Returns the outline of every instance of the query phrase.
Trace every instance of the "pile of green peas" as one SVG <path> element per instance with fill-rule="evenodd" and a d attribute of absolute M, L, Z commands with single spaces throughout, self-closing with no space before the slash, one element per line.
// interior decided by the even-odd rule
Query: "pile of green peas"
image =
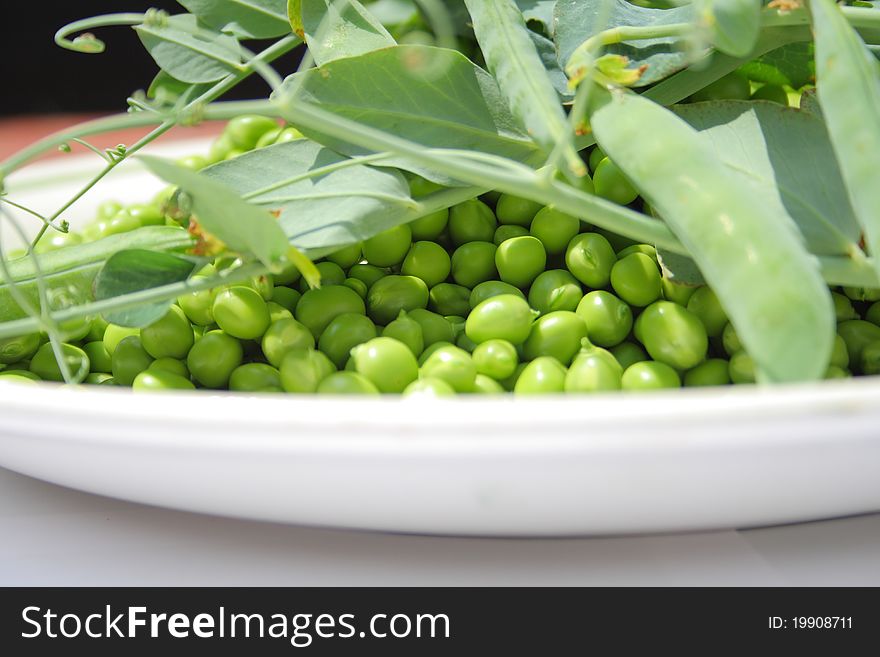
<path fill-rule="evenodd" d="M 312 290 L 295 268 L 181 296 L 161 319 L 139 330 L 96 319 L 65 322 L 61 354 L 75 383 L 127 386 L 139 391 L 204 389 L 252 392 L 438 396 L 512 392 L 518 395 L 648 390 L 754 383 L 755 367 L 711 288 L 682 286 L 664 276 L 654 248 L 593 227 L 578 218 L 510 194 L 490 193 L 387 230 L 363 242 L 344 247 L 316 262 L 323 283 Z M 834 288 L 838 333 L 826 378 L 880 374 L 880 289 Z M 45 334 L 0 340 L 0 381 L 63 381 L 62 369 Z M 283 139 L 287 129 L 253 116 L 231 122 L 211 153 L 215 161 Z M 589 156 L 593 192 L 616 203 L 643 207 L 635 189 L 598 147 Z M 164 214 L 162 200 L 142 206 L 103 205 L 93 226 L 112 223 L 122 216 L 172 223 Z M 220 257 L 195 275 L 202 278 L 239 264 L 234 258 Z M 437 187 L 415 176 L 411 181 L 413 196 L 423 196 Z M 96 239 L 86 229 L 83 239 Z"/>

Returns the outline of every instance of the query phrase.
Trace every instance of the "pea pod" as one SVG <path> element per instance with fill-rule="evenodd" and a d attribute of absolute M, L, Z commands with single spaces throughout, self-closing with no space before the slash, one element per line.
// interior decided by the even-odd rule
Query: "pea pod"
<path fill-rule="evenodd" d="M 864 233 L 868 249 L 875 257 L 875 267 L 880 271 L 880 217 L 877 211 L 880 206 L 880 188 L 877 184 L 877 172 L 880 168 L 880 79 L 876 61 L 866 48 L 864 43 L 832 0 L 811 0 L 809 4 L 813 23 L 818 97 L 841 172 L 846 183 L 851 202 Z"/>
<path fill-rule="evenodd" d="M 514 0 L 465 0 L 473 25 L 476 37 L 490 70 L 495 77 L 513 113 L 522 123 L 533 138 L 548 151 L 561 148 L 573 173 L 583 176 L 584 167 L 574 147 L 574 134 L 570 128 L 556 92 L 538 53 L 522 14 Z"/>
<path fill-rule="evenodd" d="M 765 382 L 780 382 L 822 378 L 831 352 L 834 333 L 834 314 L 831 296 L 821 276 L 817 261 L 808 255 L 792 223 L 785 216 L 776 216 L 742 186 L 742 179 L 733 179 L 721 160 L 690 126 L 666 109 L 642 97 L 621 91 L 605 94 L 590 120 L 600 146 L 623 170 L 687 248 L 723 304 L 745 346 L 754 359 Z"/>

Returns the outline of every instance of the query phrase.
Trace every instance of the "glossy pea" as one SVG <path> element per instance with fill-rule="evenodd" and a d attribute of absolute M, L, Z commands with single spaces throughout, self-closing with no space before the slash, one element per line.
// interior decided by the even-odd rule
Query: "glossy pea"
<path fill-rule="evenodd" d="M 498 274 L 495 264 L 495 255 L 497 248 L 493 243 L 484 241 L 475 241 L 461 245 L 454 251 L 451 261 L 451 268 L 453 280 L 458 284 L 468 288 L 472 288 L 485 281 L 497 278 Z"/>
<path fill-rule="evenodd" d="M 621 379 L 621 386 L 622 390 L 639 392 L 662 389 L 677 388 L 681 387 L 681 380 L 677 371 L 665 363 L 653 361 L 644 361 L 634 364 L 625 370 Z"/>
<path fill-rule="evenodd" d="M 330 323 L 322 334 L 318 343 L 318 348 L 327 355 L 337 368 L 343 368 L 348 360 L 352 349 L 356 346 L 377 337 L 377 328 L 371 319 L 363 315 L 351 313 L 347 313 L 338 316 Z"/>
<path fill-rule="evenodd" d="M 421 366 L 420 377 L 425 378 L 438 378 L 449 384 L 456 392 L 463 393 L 473 392 L 477 372 L 476 367 L 470 354 L 456 346 L 444 346 L 434 350 Z"/>
<path fill-rule="evenodd" d="M 270 300 L 271 301 L 285 308 L 293 314 L 302 295 L 299 291 L 293 289 L 285 286 L 274 286 Z"/>
<path fill-rule="evenodd" d="M 402 224 L 383 232 L 363 242 L 363 255 L 369 264 L 379 267 L 390 267 L 402 263 L 412 243 L 412 235 L 411 228 L 406 224 Z"/>
<path fill-rule="evenodd" d="M 648 244 L 638 243 L 626 247 L 616 253 L 618 260 L 622 259 L 631 254 L 636 253 L 641 253 L 651 258 L 659 267 L 659 260 L 657 255 L 656 248 Z"/>
<path fill-rule="evenodd" d="M 450 315 L 457 316 L 466 316 L 470 310 L 470 298 L 471 290 L 465 287 L 456 284 L 446 283 L 441 283 L 432 287 L 429 293 L 429 308 L 436 313 L 446 316 Z"/>
<path fill-rule="evenodd" d="M 663 276 L 661 283 L 661 293 L 663 299 L 677 303 L 682 306 L 686 306 L 691 297 L 699 287 L 677 283 Z"/>
<path fill-rule="evenodd" d="M 148 369 L 139 373 L 132 381 L 132 388 L 136 391 L 188 390 L 194 390 L 195 386 L 190 380 L 168 371 L 162 370 L 152 370 Z"/>
<path fill-rule="evenodd" d="M 342 395 L 376 395 L 381 394 L 379 390 L 369 379 L 356 372 L 344 371 L 332 373 L 321 381 L 318 386 L 316 392 L 319 394 Z"/>
<path fill-rule="evenodd" d="M 513 224 L 528 227 L 536 215 L 543 208 L 542 204 L 528 199 L 504 193 L 502 193 L 497 201 L 495 210 L 498 221 L 502 224 Z"/>
<path fill-rule="evenodd" d="M 603 149 L 596 145 L 591 151 L 588 160 L 589 170 L 594 173 L 596 169 L 601 161 L 605 159 L 607 156 Z"/>
<path fill-rule="evenodd" d="M 714 358 L 705 361 L 694 368 L 686 372 L 684 376 L 684 387 L 697 387 L 720 386 L 730 384 L 729 365 L 727 360 Z"/>
<path fill-rule="evenodd" d="M 593 176 L 593 182 L 596 195 L 621 205 L 627 205 L 638 199 L 638 192 L 629 181 L 619 167 L 607 157 L 598 164 Z"/>
<path fill-rule="evenodd" d="M 343 285 L 355 291 L 362 299 L 366 300 L 369 288 L 367 286 L 363 281 L 358 279 L 349 277 L 344 280 Z"/>
<path fill-rule="evenodd" d="M 342 248 L 326 256 L 327 260 L 335 264 L 344 270 L 348 270 L 352 266 L 360 262 L 362 255 L 362 247 L 360 243 L 356 243 Z"/>
<path fill-rule="evenodd" d="M 119 385 L 131 386 L 136 376 L 147 369 L 154 360 L 144 348 L 141 339 L 136 336 L 128 336 L 121 341 L 113 352 L 111 359 L 111 369 L 113 377 Z"/>
<path fill-rule="evenodd" d="M 531 234 L 527 228 L 513 224 L 506 224 L 498 226 L 495 232 L 492 241 L 496 246 L 509 239 L 516 237 L 528 236 Z"/>
<path fill-rule="evenodd" d="M 409 223 L 413 240 L 436 240 L 443 233 L 447 226 L 449 218 L 449 210 L 445 208 L 428 214 Z"/>
<path fill-rule="evenodd" d="M 851 299 L 844 295 L 839 293 L 833 292 L 831 296 L 834 304 L 836 321 L 839 322 L 855 319 L 859 319 L 859 316 L 853 307 Z"/>
<path fill-rule="evenodd" d="M 401 311 L 400 315 L 383 329 L 382 336 L 396 339 L 406 345 L 413 353 L 416 357 L 420 356 L 424 349 L 425 345 L 423 332 L 420 324 L 408 315 L 405 311 Z"/>
<path fill-rule="evenodd" d="M 297 348 L 289 350 L 284 356 L 279 369 L 282 390 L 286 392 L 303 394 L 314 393 L 321 381 L 335 371 L 333 364 L 323 353 L 310 348 Z"/>
<path fill-rule="evenodd" d="M 738 352 L 743 350 L 743 346 L 735 329 L 731 323 L 728 323 L 724 328 L 722 335 L 722 345 L 725 352 L 730 356 Z"/>
<path fill-rule="evenodd" d="M 257 115 L 241 115 L 230 120 L 224 130 L 224 135 L 228 137 L 233 147 L 245 151 L 254 149 L 260 138 L 267 132 L 277 129 L 278 125 L 273 118 Z"/>
<path fill-rule="evenodd" d="M 484 203 L 475 199 L 471 199 L 450 208 L 447 230 L 454 246 L 460 246 L 466 243 L 478 241 L 487 242 L 492 241 L 497 225 L 496 217 L 490 208 Z"/>
<path fill-rule="evenodd" d="M 517 287 L 524 289 L 530 285 L 540 273 L 545 270 L 547 258 L 543 245 L 537 238 L 530 236 L 523 236 L 509 239 L 501 243 L 497 248 L 495 255 L 495 265 L 501 280 Z"/>
<path fill-rule="evenodd" d="M 365 284 L 367 289 L 380 279 L 388 275 L 389 271 L 385 269 L 377 267 L 373 265 L 361 263 L 353 266 L 349 269 L 348 276 L 361 281 Z"/>
<path fill-rule="evenodd" d="M 401 269 L 401 274 L 418 277 L 423 280 L 429 288 L 439 284 L 447 279 L 451 271 L 451 260 L 447 250 L 435 242 L 423 241 L 413 243 L 403 262 Z"/>
<path fill-rule="evenodd" d="M 542 242 L 546 252 L 551 255 L 558 255 L 565 252 L 569 243 L 580 231 L 580 220 L 576 217 L 562 212 L 552 207 L 544 207 L 536 214 L 530 225 L 530 234 Z"/>
<path fill-rule="evenodd" d="M 235 368 L 232 372 L 229 379 L 229 390 L 245 392 L 256 392 L 264 389 L 268 387 L 280 387 L 280 372 L 275 367 L 262 363 L 246 363 Z"/>
<path fill-rule="evenodd" d="M 642 347 L 632 342 L 626 341 L 610 348 L 610 352 L 618 362 L 624 370 L 633 364 L 644 361 L 649 360 L 649 357 Z"/>
<path fill-rule="evenodd" d="M 608 240 L 597 232 L 579 234 L 571 240 L 566 250 L 565 260 L 566 266 L 573 276 L 588 287 L 596 289 L 606 287 L 609 283 L 611 271 L 617 260 L 615 252 Z"/>
<path fill-rule="evenodd" d="M 236 338 L 249 340 L 258 339 L 265 333 L 271 321 L 270 314 L 265 301 L 262 296 L 250 287 L 234 286 L 219 292 L 215 298 L 212 308 L 215 321 L 224 332 Z M 175 356 L 171 352 L 162 355 Z"/>
<path fill-rule="evenodd" d="M 194 337 L 191 324 L 181 308 L 172 305 L 164 316 L 152 324 L 141 329 L 140 336 L 144 349 L 154 358 L 170 357 L 179 359 L 185 358 L 194 342 Z"/>
<path fill-rule="evenodd" d="M 595 351 L 589 350 L 578 355 L 568 370 L 565 379 L 565 392 L 584 392 L 588 393 L 620 390 L 621 386 L 622 369 L 616 361 L 612 362 L 602 354 Z"/>
<path fill-rule="evenodd" d="M 281 270 L 274 273 L 274 279 L 275 285 L 290 286 L 298 282 L 301 278 L 301 273 L 295 264 L 290 263 L 283 267 Z"/>
<path fill-rule="evenodd" d="M 554 358 L 545 356 L 531 361 L 520 372 L 513 389 L 514 393 L 523 395 L 560 393 L 565 391 L 566 368 Z"/>
<path fill-rule="evenodd" d="M 270 301 L 266 304 L 270 319 L 270 325 L 275 322 L 279 321 L 282 319 L 288 319 L 293 318 L 293 314 L 286 308 L 276 303 Z"/>
<path fill-rule="evenodd" d="M 764 84 L 751 95 L 751 100 L 764 100 L 785 106 L 789 105 L 788 95 L 784 88 L 780 86 L 772 84 Z"/>
<path fill-rule="evenodd" d="M 186 363 L 193 379 L 205 387 L 217 389 L 226 387 L 232 372 L 241 364 L 243 357 L 243 349 L 240 341 L 220 331 L 212 331 L 207 333 L 194 344 L 187 357 Z"/>
<path fill-rule="evenodd" d="M 102 340 L 108 353 L 112 356 L 119 343 L 125 338 L 129 336 L 139 336 L 140 329 L 122 326 L 114 324 L 109 324 L 105 330 Z"/>
<path fill-rule="evenodd" d="M 102 317 L 98 316 L 91 319 L 88 335 L 83 339 L 87 342 L 102 341 L 107 327 L 110 324 Z"/>
<path fill-rule="evenodd" d="M 51 343 L 47 342 L 37 349 L 30 361 L 29 371 L 45 381 L 63 382 L 64 378 Z M 89 373 L 90 363 L 87 355 L 81 348 L 63 342 L 60 346 L 61 355 L 68 369 L 72 384 L 82 382 Z"/>
<path fill-rule="evenodd" d="M 661 291 L 661 277 L 656 264 L 647 256 L 641 253 L 634 253 L 614 263 L 610 273 L 610 279 L 611 285 L 618 297 L 632 306 L 644 307 L 659 299 Z"/>
<path fill-rule="evenodd" d="M 402 310 L 407 311 L 426 308 L 428 304 L 429 291 L 423 280 L 413 276 L 395 275 L 389 275 L 376 282 L 370 289 L 367 296 L 367 313 L 375 323 L 384 326 L 394 320 Z"/>
<path fill-rule="evenodd" d="M 92 372 L 84 379 L 83 383 L 90 385 L 115 385 L 112 375 L 108 373 Z M 34 379 L 38 381 L 38 378 Z"/>
<path fill-rule="evenodd" d="M 532 323 L 537 313 L 530 308 L 527 301 L 514 295 L 499 295 L 482 302 L 472 310 L 466 321 L 465 330 L 468 336 L 477 344 L 494 339 L 501 339 L 506 340 L 515 345 L 522 344 L 529 336 Z"/>
<path fill-rule="evenodd" d="M 321 286 L 339 286 L 343 284 L 346 278 L 346 274 L 338 264 L 328 261 L 324 261 L 314 264 L 320 276 Z M 299 282 L 299 290 L 302 294 L 306 292 L 311 288 L 307 280 L 303 278 Z"/>
<path fill-rule="evenodd" d="M 696 290 L 688 302 L 686 307 L 692 313 L 698 317 L 703 324 L 709 337 L 719 337 L 728 323 L 728 317 L 714 292 L 709 287 L 705 286 Z"/>
<path fill-rule="evenodd" d="M 845 342 L 850 361 L 852 364 L 860 364 L 862 359 L 862 353 L 866 346 L 874 342 L 880 341 L 880 327 L 874 324 L 864 320 L 849 320 L 838 324 L 838 333 Z"/>
<path fill-rule="evenodd" d="M 356 292 L 345 286 L 328 286 L 310 290 L 303 295 L 298 304 L 294 315 L 297 321 L 306 326 L 317 339 L 334 318 L 345 313 L 351 313 L 366 314 L 366 309 L 364 301 Z"/>
<path fill-rule="evenodd" d="M 471 310 L 487 299 L 504 294 L 511 294 L 526 299 L 525 295 L 520 289 L 502 281 L 486 281 L 475 286 L 471 291 L 469 297 L 469 306 Z"/>
<path fill-rule="evenodd" d="M 483 374 L 478 373 L 475 378 L 472 392 L 478 394 L 502 394 L 506 392 L 505 388 L 496 380 Z"/>
<path fill-rule="evenodd" d="M 418 309 L 407 312 L 407 316 L 417 322 L 422 330 L 423 340 L 425 349 L 434 344 L 443 342 L 448 343 L 452 343 L 455 338 L 454 329 L 451 323 L 442 316 L 430 311 L 421 309 Z"/>
<path fill-rule="evenodd" d="M 34 355 L 40 346 L 41 340 L 39 333 L 26 334 L 26 335 L 0 339 L 0 363 L 7 365 L 16 363 L 29 358 Z"/>
<path fill-rule="evenodd" d="M 666 301 L 657 301 L 644 310 L 636 322 L 637 328 L 636 333 L 653 359 L 679 370 L 687 370 L 696 366 L 705 359 L 708 349 L 708 337 L 704 326 L 697 316 L 677 304 Z"/>
<path fill-rule="evenodd" d="M 497 339 L 492 339 L 477 345 L 472 354 L 472 358 L 478 373 L 488 376 L 500 381 L 513 375 L 519 363 L 517 351 L 513 344 L 505 340 Z"/>
<path fill-rule="evenodd" d="M 112 360 L 104 345 L 103 341 L 95 341 L 84 344 L 82 347 L 89 359 L 91 372 L 104 373 L 110 373 L 112 370 Z"/>
<path fill-rule="evenodd" d="M 166 371 L 187 379 L 190 379 L 190 374 L 185 362 L 182 360 L 167 357 L 155 359 L 148 367 L 147 370 L 161 370 Z"/>
<path fill-rule="evenodd" d="M 294 349 L 314 349 L 316 342 L 314 335 L 306 326 L 294 319 L 283 319 L 272 323 L 262 337 L 261 342 L 262 351 L 267 360 L 278 369 L 286 353 Z"/>
<path fill-rule="evenodd" d="M 356 371 L 372 382 L 382 393 L 400 393 L 411 383 L 418 378 L 419 370 L 416 358 L 406 345 L 392 338 L 384 337 L 378 337 L 352 349 L 352 356 Z"/>
<path fill-rule="evenodd" d="M 628 305 L 611 293 L 603 290 L 598 290 L 589 293 L 582 298 L 576 308 L 576 313 L 585 322 L 587 329 L 587 335 L 594 344 L 604 347 L 611 347 L 620 343 L 629 335 L 633 325 L 632 311 Z"/>
<path fill-rule="evenodd" d="M 456 394 L 454 388 L 445 381 L 438 378 L 425 377 L 414 381 L 404 390 L 403 395 L 407 397 L 424 397 L 431 398 L 452 396 Z"/>
<path fill-rule="evenodd" d="M 463 332 L 460 332 L 456 338 L 455 345 L 462 349 L 470 354 L 472 354 L 478 345 L 474 342 Z"/>
<path fill-rule="evenodd" d="M 208 326 L 214 323 L 213 310 L 213 304 L 216 291 L 211 289 L 206 289 L 183 295 L 177 299 L 177 303 L 183 311 L 191 323 L 201 326 Z M 207 277 L 199 276 L 193 276 L 191 282 L 197 282 L 205 279 Z"/>
<path fill-rule="evenodd" d="M 568 311 L 555 311 L 540 317 L 533 323 L 528 337 L 523 345 L 523 355 L 526 360 L 531 360 L 543 356 L 550 356 L 555 358 L 566 367 L 580 350 L 582 341 L 587 335 L 587 327 L 582 318 L 575 313 Z"/>
<path fill-rule="evenodd" d="M 756 382 L 756 377 L 755 364 L 752 358 L 743 350 L 732 355 L 728 363 L 728 371 L 731 382 L 735 384 L 750 384 Z"/>

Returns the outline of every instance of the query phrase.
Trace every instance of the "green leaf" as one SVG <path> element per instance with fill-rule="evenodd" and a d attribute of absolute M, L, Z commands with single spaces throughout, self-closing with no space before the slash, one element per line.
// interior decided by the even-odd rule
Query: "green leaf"
<path fill-rule="evenodd" d="M 205 24 L 218 31 L 231 34 L 239 38 L 250 39 L 262 39 L 279 37 L 290 33 L 291 29 L 287 16 L 286 8 L 287 0 L 178 0 L 178 2 Z"/>
<path fill-rule="evenodd" d="M 743 179 L 742 184 L 757 194 L 769 217 L 787 216 L 796 224 L 805 238 L 810 251 L 818 255 L 838 255 L 849 256 L 857 251 L 861 232 L 836 163 L 825 125 L 817 115 L 768 102 L 717 101 L 675 106 L 676 113 L 691 125 L 712 148 L 717 158 L 725 163 L 735 177 Z"/>
<path fill-rule="evenodd" d="M 563 102 L 569 102 L 573 100 L 574 94 L 569 85 L 567 76 L 560 66 L 557 57 L 556 47 L 553 41 L 533 31 L 529 31 L 529 35 L 533 42 L 552 85 Z"/>
<path fill-rule="evenodd" d="M 751 52 L 757 42 L 761 27 L 761 14 L 762 4 L 761 0 L 699 0 L 699 18 L 707 31 L 710 43 L 723 53 L 736 57 L 745 57 Z"/>
<path fill-rule="evenodd" d="M 174 255 L 141 249 L 119 251 L 109 258 L 95 279 L 95 297 L 98 301 L 186 280 L 195 268 L 195 262 Z M 141 327 L 149 325 L 162 317 L 167 311 L 172 301 L 153 304 L 146 304 L 130 309 L 106 314 L 105 318 L 108 322 L 130 327 Z"/>
<path fill-rule="evenodd" d="M 218 34 L 207 39 L 203 28 L 199 27 L 196 17 L 188 14 L 182 14 L 169 17 L 165 26 L 141 25 L 134 28 L 146 49 L 161 68 L 174 78 L 183 82 L 191 84 L 214 82 L 241 68 L 241 51 L 237 40 L 231 36 Z"/>
<path fill-rule="evenodd" d="M 820 274 L 817 260 L 806 252 L 800 236 L 786 216 L 774 216 L 746 177 L 733 175 L 708 142 L 674 113 L 638 95 L 615 91 L 591 117 L 591 124 L 601 147 L 634 183 L 642 195 L 660 214 L 687 249 L 718 296 L 750 355 L 755 361 L 761 380 L 771 382 L 821 379 L 827 367 L 835 331 L 835 318 L 830 293 Z"/>
<path fill-rule="evenodd" d="M 289 246 L 283 231 L 274 217 L 267 211 L 244 201 L 232 190 L 208 177 L 180 166 L 171 161 L 153 156 L 142 155 L 138 158 L 155 174 L 167 182 L 177 185 L 190 197 L 192 210 L 202 231 L 220 240 L 232 250 L 240 253 L 252 255 L 269 268 L 283 260 Z"/>
<path fill-rule="evenodd" d="M 519 10 L 514 0 L 465 0 L 477 39 L 490 71 L 494 75 L 511 110 L 532 137 L 549 153 L 558 147 L 565 154 L 570 171 L 577 176 L 585 173 L 583 164 L 574 147 L 574 132 L 570 127 L 555 90 Z"/>
<path fill-rule="evenodd" d="M 815 80 L 814 45 L 812 41 L 805 41 L 788 44 L 773 50 L 760 57 L 745 64 L 739 70 L 751 80 L 781 86 L 790 86 L 795 89 L 799 89 Z"/>
<path fill-rule="evenodd" d="M 278 214 L 278 220 L 289 241 L 297 247 L 311 252 L 355 243 L 416 217 L 417 205 L 410 196 L 407 181 L 398 171 L 385 168 L 381 169 L 354 163 L 348 158 L 309 140 L 295 140 L 246 153 L 203 170 L 205 176 L 230 189 L 252 203 Z"/>
<path fill-rule="evenodd" d="M 549 36 L 553 37 L 554 27 L 553 15 L 557 0 L 516 0 L 516 4 L 519 8 L 526 22 L 530 22 L 534 21 L 540 24 L 544 31 Z"/>
<path fill-rule="evenodd" d="M 180 251 L 192 245 L 192 239 L 184 230 L 175 227 L 158 226 L 141 228 L 130 232 L 110 236 L 96 241 L 55 250 L 38 256 L 39 271 L 55 310 L 92 300 L 92 282 L 104 262 L 116 252 L 127 249 L 151 249 L 157 251 Z M 39 275 L 32 256 L 8 261 L 8 271 L 17 288 L 34 307 L 40 306 L 37 282 Z M 21 309 L 13 298 L 8 285 L 0 280 L 0 316 L 5 321 L 25 317 L 26 313 Z"/>
<path fill-rule="evenodd" d="M 295 124 L 295 104 L 312 104 L 337 115 L 418 143 L 427 148 L 453 148 L 494 154 L 526 162 L 540 152 L 538 148 L 521 129 L 509 111 L 494 79 L 459 53 L 451 50 L 417 45 L 399 45 L 350 58 L 332 61 L 321 67 L 290 76 L 276 96 Z M 301 128 L 308 136 L 334 150 L 349 155 L 361 155 L 370 152 L 345 141 Z M 455 184 L 453 180 L 403 158 L 394 157 L 384 160 L 385 164 L 409 170 L 444 184 Z"/>
<path fill-rule="evenodd" d="M 188 93 L 190 98 L 197 97 L 209 89 L 211 85 L 205 84 L 201 84 L 195 85 L 183 82 L 174 78 L 163 70 L 160 70 L 148 89 L 147 93 L 148 97 L 155 100 L 159 105 L 173 107 L 180 99 L 183 95 Z"/>
<path fill-rule="evenodd" d="M 332 60 L 354 56 L 371 51 L 396 45 L 396 41 L 379 21 L 356 0 L 299 0 L 291 10 L 296 15 L 290 20 L 296 29 L 302 29 L 304 38 L 317 65 L 321 66 Z"/>
<path fill-rule="evenodd" d="M 705 285 L 705 279 L 694 260 L 686 256 L 669 251 L 659 247 L 657 249 L 658 261 L 663 272 L 664 277 L 677 284 L 691 287 L 695 287 Z"/>
<path fill-rule="evenodd" d="M 557 28 L 554 36 L 557 46 L 560 65 L 565 67 L 574 52 L 584 41 L 605 29 L 627 26 L 633 27 L 666 25 L 691 22 L 694 18 L 693 5 L 688 5 L 664 10 L 639 7 L 622 0 L 611 0 L 612 6 L 608 22 L 601 22 L 604 4 L 593 0 L 558 0 L 555 11 Z M 639 40 L 606 46 L 605 52 L 629 57 L 633 68 L 646 67 L 636 86 L 649 85 L 685 68 L 690 61 L 682 38 L 667 37 Z"/>
<path fill-rule="evenodd" d="M 840 169 L 847 186 L 851 202 L 865 235 L 865 241 L 880 272 L 880 188 L 876 175 L 880 168 L 880 69 L 863 42 L 844 17 L 839 7 L 830 0 L 812 0 L 809 4 L 812 15 L 816 51 L 817 93 Z"/>

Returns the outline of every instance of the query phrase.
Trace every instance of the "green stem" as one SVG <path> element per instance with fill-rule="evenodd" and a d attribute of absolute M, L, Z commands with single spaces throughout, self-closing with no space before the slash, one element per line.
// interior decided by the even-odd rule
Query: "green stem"
<path fill-rule="evenodd" d="M 5 196 L 0 196 L 0 203 L 6 203 L 41 220 L 45 224 L 62 233 L 67 233 L 69 228 L 64 225 L 57 225 L 38 212 L 33 210 L 32 209 L 17 203 L 9 199 Z"/>

